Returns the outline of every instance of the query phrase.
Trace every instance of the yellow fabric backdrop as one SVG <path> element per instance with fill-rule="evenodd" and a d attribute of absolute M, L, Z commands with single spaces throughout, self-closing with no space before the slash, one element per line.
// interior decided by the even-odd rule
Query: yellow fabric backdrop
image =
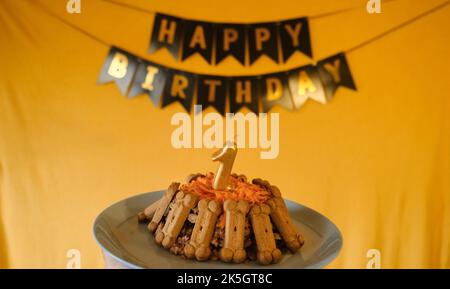
<path fill-rule="evenodd" d="M 161 109 L 155 108 L 145 95 L 129 101 L 120 94 L 114 84 L 98 86 L 96 81 L 108 48 L 48 16 L 28 0 L 0 0 L 0 266 L 13 268 L 32 267 L 66 267 L 68 249 L 80 249 L 82 268 L 99 268 L 103 263 L 100 251 L 91 235 L 91 226 L 96 215 L 109 204 L 138 193 L 165 188 L 172 180 L 182 180 L 190 172 L 214 170 L 215 164 L 209 161 L 211 150 L 176 150 L 170 146 L 171 116 L 183 109 L 177 104 Z M 359 91 L 340 89 L 331 103 L 326 105 L 309 102 L 299 111 L 288 112 L 276 107 L 275 112 L 280 112 L 280 156 L 273 160 L 260 160 L 258 150 L 240 150 L 235 168 L 251 177 L 260 176 L 278 184 L 285 196 L 311 207 L 328 216 L 343 231 L 344 249 L 329 268 L 366 267 L 366 251 L 372 248 L 380 250 L 382 268 L 450 267 L 450 187 L 449 183 L 450 57 L 450 5 L 439 11 L 348 55 L 348 60 Z M 401 0 L 383 4 L 381 15 L 369 15 L 365 10 L 365 1 L 299 0 L 279 0 L 221 1 L 199 0 L 183 1 L 121 0 L 137 6 L 200 20 L 241 22 L 264 21 L 319 14 L 341 8 L 361 6 L 361 9 L 311 21 L 312 44 L 316 60 L 351 47 L 442 2 L 438 1 Z M 175 61 L 165 50 L 149 56 L 146 52 L 153 16 L 96 0 L 82 1 L 82 14 L 69 15 L 65 12 L 66 0 L 36 1 L 72 23 L 109 42 L 148 59 L 174 67 L 202 73 L 233 74 L 248 74 L 278 71 L 309 63 L 307 58 L 297 55 L 284 65 L 276 65 L 264 58 L 252 67 L 242 67 L 232 60 L 215 67 L 208 66 L 198 55 L 183 63 Z"/>

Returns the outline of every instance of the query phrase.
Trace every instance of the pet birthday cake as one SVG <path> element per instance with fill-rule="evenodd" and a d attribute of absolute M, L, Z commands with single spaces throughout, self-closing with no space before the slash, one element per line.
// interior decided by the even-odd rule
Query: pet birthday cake
<path fill-rule="evenodd" d="M 236 145 L 228 144 L 213 156 L 213 160 L 221 162 L 217 173 L 195 174 L 188 176 L 186 183 L 182 184 L 175 182 L 170 185 L 160 200 L 150 205 L 138 215 L 138 221 L 148 223 L 148 229 L 153 235 L 156 243 L 176 255 L 200 261 L 213 260 L 238 263 L 255 260 L 264 265 L 278 263 L 286 252 L 297 253 L 304 243 L 303 237 L 299 233 L 292 221 L 279 189 L 263 179 L 253 179 L 250 183 L 244 175 L 231 174 L 231 170 L 236 154 Z"/>

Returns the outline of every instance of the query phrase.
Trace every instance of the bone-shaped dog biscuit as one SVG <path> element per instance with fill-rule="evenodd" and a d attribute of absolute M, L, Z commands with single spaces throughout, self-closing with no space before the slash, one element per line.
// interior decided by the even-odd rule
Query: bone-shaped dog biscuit
<path fill-rule="evenodd" d="M 279 190 L 276 186 L 272 186 L 268 181 L 260 179 L 254 179 L 252 183 L 260 186 L 270 192 L 273 197 L 266 202 L 270 207 L 271 211 L 270 216 L 274 224 L 277 228 L 281 235 L 287 246 L 291 251 L 295 252 L 303 245 L 304 241 L 301 235 L 297 231 L 297 230 L 293 224 L 290 216 L 286 206 Z"/>
<path fill-rule="evenodd" d="M 218 201 L 212 200 L 203 199 L 199 201 L 198 206 L 199 212 L 191 236 L 189 244 L 185 246 L 184 250 L 186 257 L 191 258 L 195 256 L 198 261 L 202 261 L 206 260 L 210 257 L 211 253 L 210 244 L 212 237 L 214 233 L 215 226 L 218 216 L 222 210 L 220 203 Z"/>
<path fill-rule="evenodd" d="M 256 178 L 252 180 L 252 183 L 261 187 L 273 195 L 273 192 L 272 192 L 270 183 L 268 181 L 260 179 L 261 178 Z"/>
<path fill-rule="evenodd" d="M 164 214 L 172 200 L 173 197 L 177 191 L 181 183 L 173 182 L 168 188 L 161 199 L 158 202 L 158 204 L 156 210 L 153 215 L 152 219 L 148 225 L 148 229 L 153 233 L 156 229 L 158 225 L 161 221 Z M 145 210 L 144 213 L 145 215 Z"/>
<path fill-rule="evenodd" d="M 274 224 L 277 228 L 281 236 L 285 242 L 287 247 L 294 253 L 300 249 L 304 242 L 303 238 L 298 232 L 296 228 L 293 223 L 283 199 L 281 198 L 281 194 L 278 188 L 274 186 L 270 186 L 270 189 L 272 192 L 273 197 L 266 202 L 269 206 L 271 210 L 270 212 L 270 216 Z"/>
<path fill-rule="evenodd" d="M 166 219 L 163 229 L 155 235 L 155 240 L 157 244 L 161 244 L 166 249 L 171 247 L 175 241 L 183 226 L 189 214 L 191 209 L 197 204 L 197 196 L 179 191 L 175 197 L 175 204 L 171 209 Z"/>
<path fill-rule="evenodd" d="M 247 182 L 247 178 L 246 176 L 242 174 L 232 173 L 231 176 L 238 179 L 239 180 L 243 182 Z"/>
<path fill-rule="evenodd" d="M 151 220 L 159 205 L 159 202 L 160 200 L 157 201 L 151 204 L 147 207 L 142 212 L 138 213 L 138 218 L 139 222 L 143 222 L 146 221 Z"/>
<path fill-rule="evenodd" d="M 224 246 L 220 252 L 220 259 L 225 262 L 229 262 L 232 261 L 236 263 L 242 263 L 246 258 L 246 252 L 244 249 L 244 239 L 245 221 L 246 215 L 249 209 L 248 202 L 241 200 L 237 201 L 233 200 L 226 200 L 224 203 L 225 219 L 225 233 Z"/>
<path fill-rule="evenodd" d="M 282 254 L 280 250 L 276 248 L 276 245 L 271 222 L 269 217 L 270 211 L 270 207 L 265 204 L 256 204 L 251 207 L 250 213 L 250 218 L 252 225 L 256 241 L 257 247 L 257 259 L 261 264 L 265 265 L 273 263 L 277 263 L 281 258 Z"/>

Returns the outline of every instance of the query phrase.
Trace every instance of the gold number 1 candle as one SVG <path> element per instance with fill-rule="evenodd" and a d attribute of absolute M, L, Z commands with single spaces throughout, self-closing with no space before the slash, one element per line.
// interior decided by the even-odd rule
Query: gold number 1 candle
<path fill-rule="evenodd" d="M 228 184 L 229 176 L 230 176 L 237 151 L 237 147 L 235 143 L 227 142 L 222 150 L 215 152 L 212 157 L 212 161 L 219 161 L 219 166 L 214 179 L 213 187 L 214 189 L 223 190 L 227 188 Z"/>

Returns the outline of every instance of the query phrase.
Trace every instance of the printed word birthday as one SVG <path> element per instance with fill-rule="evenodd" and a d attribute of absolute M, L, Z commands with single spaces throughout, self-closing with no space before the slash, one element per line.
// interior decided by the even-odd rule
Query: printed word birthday
<path fill-rule="evenodd" d="M 144 60 L 118 48 L 112 47 L 105 61 L 97 83 L 104 83 L 115 82 L 122 94 L 130 98 L 143 94 L 148 94 L 154 105 L 163 109 L 173 103 L 178 102 L 187 112 L 191 112 L 192 104 L 201 105 L 205 109 L 211 106 L 224 116 L 226 112 L 236 113 L 245 107 L 256 114 L 262 109 L 265 114 L 275 106 L 280 106 L 290 110 L 300 109 L 309 99 L 325 105 L 330 101 L 339 87 L 345 87 L 356 90 L 355 85 L 345 55 L 340 53 L 322 60 L 318 61 L 316 65 L 308 65 L 281 72 L 249 76 L 233 76 L 229 77 L 213 75 L 199 74 L 169 68 Z"/>

